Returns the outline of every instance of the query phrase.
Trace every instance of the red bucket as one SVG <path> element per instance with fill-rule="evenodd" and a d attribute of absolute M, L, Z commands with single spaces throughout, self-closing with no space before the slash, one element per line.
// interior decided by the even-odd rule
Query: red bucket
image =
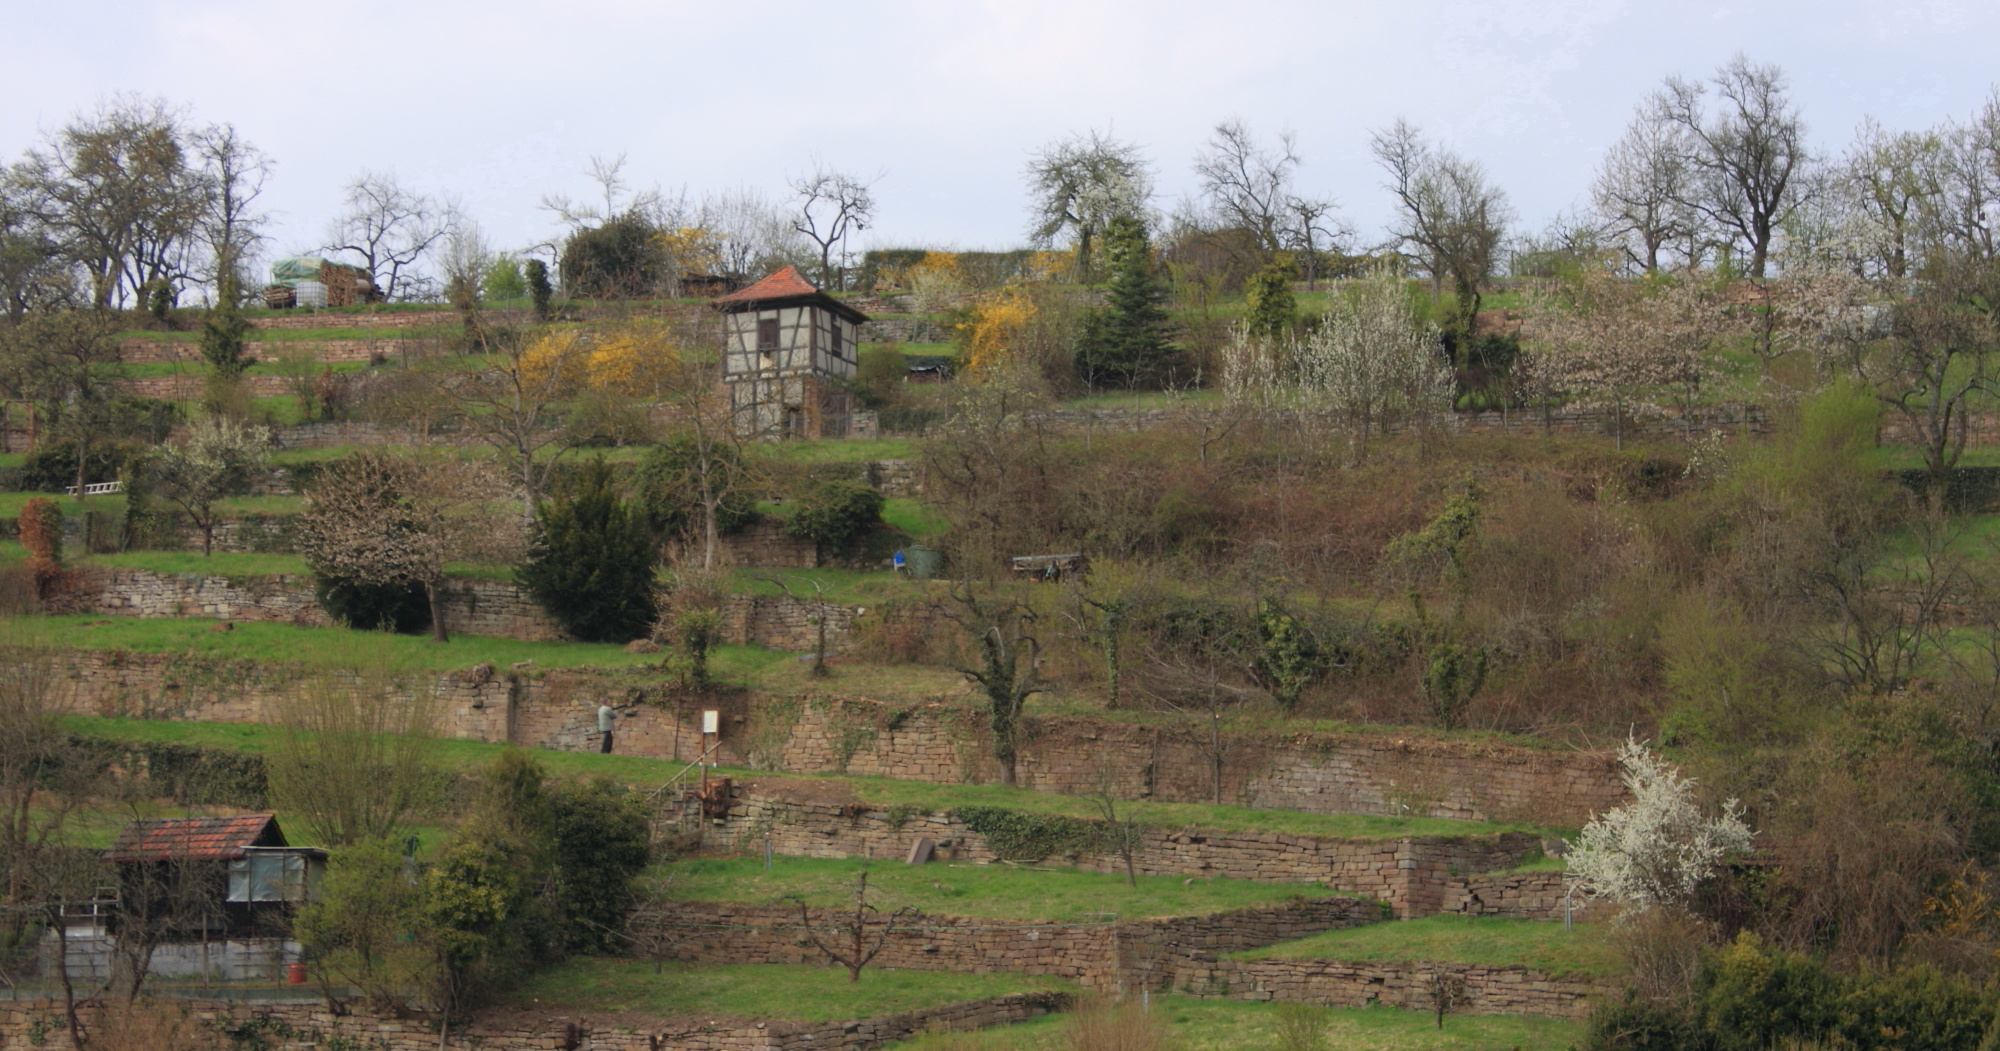
<path fill-rule="evenodd" d="M 298 985 L 306 984 L 308 979 L 306 965 L 302 962 L 290 962 L 287 968 L 287 984 Z"/>

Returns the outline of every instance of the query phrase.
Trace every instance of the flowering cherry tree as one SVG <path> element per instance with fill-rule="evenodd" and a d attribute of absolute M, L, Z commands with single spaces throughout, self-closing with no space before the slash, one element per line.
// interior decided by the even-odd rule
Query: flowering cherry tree
<path fill-rule="evenodd" d="M 1725 857 L 1748 850 L 1753 833 L 1742 819 L 1742 808 L 1734 798 L 1724 803 L 1719 813 L 1705 816 L 1694 799 L 1694 781 L 1684 777 L 1641 742 L 1629 739 L 1620 752 L 1624 781 L 1634 801 L 1592 819 L 1567 855 L 1569 871 L 1592 897 L 1606 897 L 1634 907 L 1682 903 Z"/>

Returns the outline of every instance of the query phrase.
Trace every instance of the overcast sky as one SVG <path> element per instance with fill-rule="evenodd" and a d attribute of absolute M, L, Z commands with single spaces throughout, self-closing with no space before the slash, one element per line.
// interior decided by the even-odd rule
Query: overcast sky
<path fill-rule="evenodd" d="M 1263 136 L 1296 131 L 1303 190 L 1333 197 L 1368 240 L 1379 236 L 1390 209 L 1367 150 L 1370 131 L 1402 116 L 1489 168 L 1531 230 L 1582 199 L 1601 150 L 1619 134 L 1636 103 L 1668 74 L 1707 75 L 1737 51 L 1784 68 L 1820 148 L 1844 148 L 1864 114 L 1897 129 L 1968 115 L 1999 81 L 2000 4 L 1967 2 L 1661 3 L 1405 0 L 1378 2 L 1019 0 L 849 0 L 825 3 L 635 0 L 254 3 L 207 0 L 78 3 L 0 0 L 0 152 L 10 159 L 72 115 L 119 91 L 184 102 L 199 121 L 232 122 L 279 164 L 267 197 L 280 251 L 316 245 L 347 181 L 362 169 L 392 170 L 419 189 L 456 194 L 500 248 L 549 238 L 557 223 L 535 205 L 546 192 L 588 193 L 582 170 L 590 156 L 626 154 L 635 181 L 696 191 L 750 185 L 776 195 L 815 159 L 881 177 L 877 226 L 862 235 L 864 246 L 1010 247 L 1024 239 L 1023 163 L 1038 146 L 1071 132 L 1106 127 L 1143 146 L 1158 172 L 1164 205 L 1194 189 L 1188 163 L 1217 120 L 1238 116 Z"/>

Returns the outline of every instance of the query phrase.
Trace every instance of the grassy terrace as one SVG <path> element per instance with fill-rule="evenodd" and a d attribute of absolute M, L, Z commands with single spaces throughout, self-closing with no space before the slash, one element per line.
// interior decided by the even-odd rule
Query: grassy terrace
<path fill-rule="evenodd" d="M 1583 1024 L 1565 1020 L 1489 1015 L 1450 1015 L 1439 1030 L 1429 1012 L 1375 1006 L 1364 1008 L 1324 1008 L 1326 1047 L 1347 1051 L 1561 1051 L 1576 1046 L 1584 1034 Z M 1164 1023 L 1175 1051 L 1232 1051 L 1283 1047 L 1276 1004 L 1168 995 L 1154 995 L 1151 1009 Z M 889 1045 L 886 1051 L 1069 1051 L 1069 1016 L 1046 1017 L 971 1033 L 935 1034 Z"/>
<path fill-rule="evenodd" d="M 1568 931 L 1561 922 L 1441 914 L 1433 916 L 1333 931 L 1231 955 L 1239 959 L 1296 958 L 1408 962 L 1435 961 L 1488 965 L 1512 965 L 1536 968 L 1552 973 L 1606 976 L 1622 970 L 1618 950 L 1611 941 L 1609 923 L 1578 923 Z"/>
<path fill-rule="evenodd" d="M 818 798 L 841 795 L 884 808 L 902 806 L 933 813 L 963 806 L 990 806 L 1088 819 L 1098 816 L 1094 799 L 999 785 L 940 784 L 869 777 L 800 775 L 724 767 L 718 773 L 779 791 L 794 785 Z M 1150 803 L 1131 807 L 1132 814 L 1143 823 L 1164 827 L 1194 826 L 1217 831 L 1251 831 L 1341 838 L 1374 839 L 1421 835 L 1469 835 L 1511 830 L 1541 830 L 1523 824 L 1480 822 L 1440 818 L 1311 813 L 1186 803 Z M 68 724 L 79 733 L 120 740 L 159 740 L 253 751 L 268 749 L 274 729 L 266 725 L 72 716 Z M 658 785 L 683 770 L 685 763 L 642 757 L 530 749 L 548 770 L 563 776 L 603 776 L 634 785 Z M 451 739 L 440 744 L 447 763 L 469 768 L 490 760 L 503 746 Z"/>
<path fill-rule="evenodd" d="M 1140 876 L 1137 887 L 1127 887 L 1122 874 L 1089 872 L 1067 867 L 953 864 L 905 865 L 896 860 L 775 858 L 768 873 L 760 857 L 691 857 L 654 867 L 651 874 L 669 880 L 667 895 L 673 899 L 762 903 L 795 894 L 816 908 L 851 905 L 855 873 L 869 871 L 869 886 L 890 909 L 911 904 L 928 913 L 1017 920 L 1098 921 L 1113 913 L 1118 920 L 1194 915 L 1244 908 L 1329 890 L 1310 884 L 1280 884 L 1218 878 L 1189 880 L 1176 876 Z"/>
<path fill-rule="evenodd" d="M 582 957 L 538 972 L 508 993 L 508 1006 L 572 1012 L 627 1012 L 663 1015 L 730 1015 L 748 1018 L 822 1022 L 874 1016 L 1020 992 L 1075 989 L 1059 979 L 1001 973 L 983 974 L 867 968 L 853 984 L 844 969 L 803 965 L 726 965 L 656 969 L 651 961 Z"/>
<path fill-rule="evenodd" d="M 490 661 L 503 668 L 520 661 L 533 661 L 536 668 L 583 666 L 627 669 L 658 664 L 659 657 L 627 653 L 617 644 L 566 642 L 534 642 L 455 634 L 447 644 L 432 643 L 428 637 L 354 631 L 337 627 L 307 627 L 265 622 L 240 622 L 229 632 L 214 632 L 215 620 L 195 618 L 97 617 L 65 614 L 18 622 L 32 634 L 66 647 L 176 653 L 216 659 L 239 659 L 320 667 L 380 667 L 411 671 L 445 671 Z M 717 660 L 724 674 L 770 661 L 769 651 L 748 647 L 724 647 Z M 288 557 L 250 555 L 251 559 Z"/>
<path fill-rule="evenodd" d="M 1349 1051 L 1557 1051 L 1575 1046 L 1585 1034 L 1583 1024 L 1565 1020 L 1489 1015 L 1451 1015 L 1439 1030 L 1429 1012 L 1377 1007 L 1324 1009 L 1326 1047 Z M 1156 994 L 1151 1001 L 1152 1011 L 1164 1021 L 1176 1051 L 1230 1051 L 1284 1047 L 1280 1036 L 1277 1004 Z M 887 1051 L 1068 1051 L 1068 1016 L 1050 1016 L 971 1033 L 935 1034 L 889 1045 Z"/>

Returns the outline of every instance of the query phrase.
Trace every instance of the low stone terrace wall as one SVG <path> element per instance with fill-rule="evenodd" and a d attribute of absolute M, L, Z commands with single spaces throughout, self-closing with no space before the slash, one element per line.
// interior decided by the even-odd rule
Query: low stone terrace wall
<path fill-rule="evenodd" d="M 1178 956 L 1197 951 L 1226 952 L 1259 947 L 1332 930 L 1380 921 L 1377 904 L 1353 897 L 1318 897 L 1198 916 L 1138 921 L 1067 922 L 944 916 L 918 916 L 891 929 L 874 966 L 976 973 L 1007 972 L 1050 975 L 1075 980 L 1088 989 L 1122 991 L 1156 987 L 1168 980 Z M 794 907 L 677 901 L 665 909 L 637 912 L 628 925 L 633 934 L 668 946 L 671 958 L 709 964 L 812 963 L 823 958 L 805 939 L 799 910 Z M 829 919 L 829 912 L 814 909 L 807 913 L 815 927 Z"/>
<path fill-rule="evenodd" d="M 436 348 L 436 341 L 419 338 L 373 338 L 369 339 L 351 339 L 248 341 L 244 346 L 245 357 L 258 361 L 272 361 L 300 351 L 309 353 L 313 360 L 322 363 L 396 360 L 408 355 L 426 355 Z M 192 340 L 173 340 L 133 337 L 120 341 L 120 359 L 127 362 L 202 361 L 199 342 Z M 205 371 L 191 374 L 205 380 Z"/>
<path fill-rule="evenodd" d="M 220 620 L 264 621 L 323 626 L 334 623 L 316 599 L 313 579 L 306 575 L 243 575 L 173 574 L 127 567 L 98 567 L 88 571 L 80 598 L 85 609 L 102 614 L 147 617 L 208 617 Z M 442 601 L 448 630 L 470 634 L 534 640 L 560 639 L 562 634 L 536 603 L 511 582 L 470 577 L 449 579 Z"/>
<path fill-rule="evenodd" d="M 1277 958 L 1238 960 L 1205 956 L 1181 958 L 1174 976 L 1174 988 L 1187 994 L 1244 1000 L 1281 1001 L 1353 1007 L 1379 1003 L 1416 1010 L 1433 1009 L 1430 982 L 1440 974 L 1462 982 L 1463 994 L 1450 1010 L 1461 1013 L 1526 1015 L 1577 1019 L 1587 1015 L 1597 1000 L 1616 992 L 1616 983 L 1573 975 L 1555 975 L 1525 967 L 1423 962 L 1371 962 Z"/>
<path fill-rule="evenodd" d="M 568 1048 L 596 1051 L 865 1051 L 930 1030 L 970 1030 L 1017 1022 L 1066 1008 L 1069 999 L 1059 992 L 1015 994 L 869 1018 L 819 1023 L 712 1019 L 585 1016 L 507 1011 L 486 1013 L 441 1043 L 437 1025 L 419 1017 L 399 1018 L 376 1016 L 356 1008 L 339 1015 L 320 1005 L 249 1005 L 187 1000 L 193 1014 L 217 1027 L 247 1028 L 269 1041 L 255 1045 L 275 1051 L 322 1051 L 336 1047 L 366 1048 L 370 1051 L 437 1051 L 442 1046 L 498 1051 L 551 1051 Z M 0 1002 L 0 1047 L 74 1048 L 65 1028 L 61 1001 L 22 1001 Z"/>
<path fill-rule="evenodd" d="M 690 762 L 703 752 L 700 712 L 719 708 L 722 730 L 715 762 L 801 773 L 835 772 L 941 783 L 998 781 L 983 720 L 969 705 L 938 702 L 908 708 L 817 696 L 705 695 L 673 691 L 645 670 L 495 668 L 482 665 L 413 683 L 441 700 L 448 733 L 465 738 L 569 750 L 597 750 L 595 709 L 605 702 L 623 706 L 614 747 L 619 753 Z M 1478 820 L 1520 820 L 1571 828 L 1624 799 L 1612 757 L 1602 753 L 1532 749 L 1490 742 L 1372 734 L 1247 735 L 1225 769 L 1225 801 L 1317 813 L 1409 814 Z M 170 655 L 80 649 L 67 656 L 64 702 L 78 712 L 224 721 L 266 721 L 272 702 L 297 686 L 300 669 Z M 1038 720 L 1022 751 L 1021 784 L 1034 789 L 1084 795 L 1097 791 L 1100 771 L 1110 770 L 1113 794 L 1135 801 L 1208 802 L 1208 771 L 1190 745 L 1145 726 L 1075 716 Z M 1462 873 L 1485 872 L 1513 863 L 1446 860 Z M 227 597 L 198 588 L 179 601 Z M 501 616 L 488 604 L 480 615 Z"/>
<path fill-rule="evenodd" d="M 1426 916 L 1443 908 L 1447 882 L 1457 873 L 1502 870 L 1541 854 L 1541 838 L 1529 833 L 1353 839 L 1264 832 L 1147 828 L 1133 864 L 1137 872 L 1150 875 L 1213 876 L 1279 882 L 1314 883 L 1384 901 L 1399 916 Z M 950 811 L 920 812 L 841 801 L 812 801 L 781 783 L 765 789 L 753 783 L 734 786 L 727 816 L 711 822 L 703 841 L 724 848 L 760 849 L 767 838 L 774 852 L 788 856 L 903 859 L 919 838 L 930 838 L 944 858 L 988 863 L 999 857 L 986 840 Z M 1103 872 L 1122 872 L 1124 859 L 1113 853 L 1086 853 L 1074 856 L 1011 860 L 1045 860 Z M 1502 899 L 1493 905 L 1496 912 L 1507 905 Z"/>

